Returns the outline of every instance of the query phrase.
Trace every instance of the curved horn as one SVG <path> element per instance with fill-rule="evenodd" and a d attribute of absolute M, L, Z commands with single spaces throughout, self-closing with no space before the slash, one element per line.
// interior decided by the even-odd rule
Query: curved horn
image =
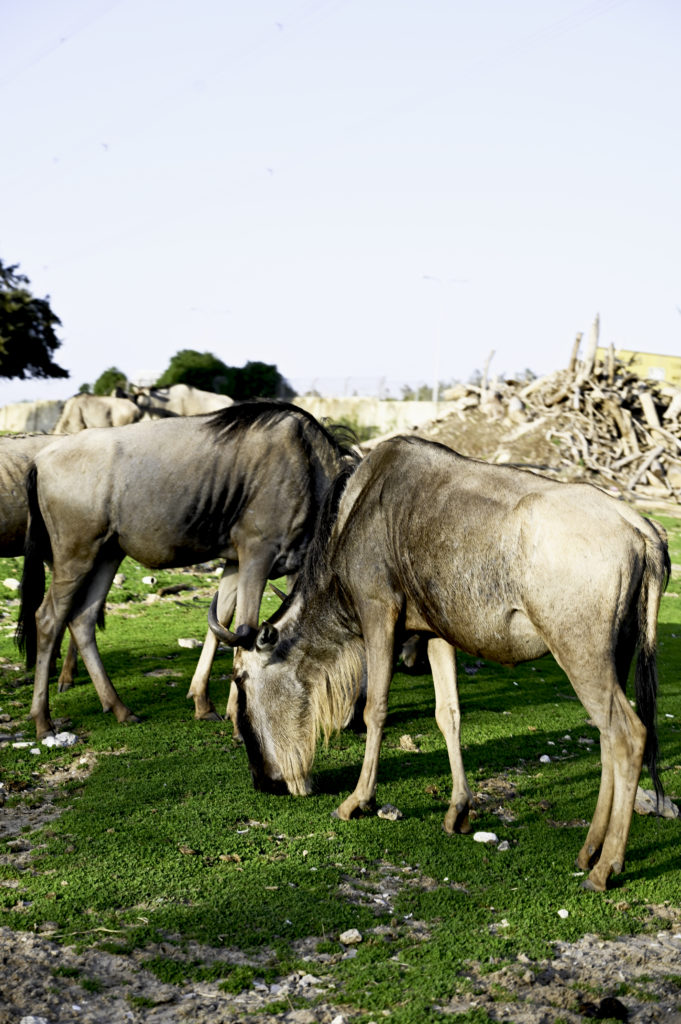
<path fill-rule="evenodd" d="M 217 617 L 217 613 L 218 593 L 216 592 L 209 609 L 208 614 L 208 623 L 211 630 L 218 639 L 229 646 L 235 647 L 244 645 L 244 641 L 245 637 L 229 630 L 220 623 Z"/>
<path fill-rule="evenodd" d="M 282 601 L 286 600 L 287 595 L 281 590 L 272 583 L 270 583 L 270 588 L 278 598 Z"/>

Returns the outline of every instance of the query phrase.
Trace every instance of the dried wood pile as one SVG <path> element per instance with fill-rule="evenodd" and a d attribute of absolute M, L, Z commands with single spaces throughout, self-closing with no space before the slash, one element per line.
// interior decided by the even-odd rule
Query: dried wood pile
<path fill-rule="evenodd" d="M 582 334 L 576 338 L 567 368 L 526 383 L 512 381 L 487 381 L 488 360 L 480 387 L 460 385 L 445 396 L 455 401 L 456 413 L 464 416 L 475 408 L 487 416 L 516 427 L 516 437 L 523 424 L 541 424 L 546 430 L 546 439 L 553 442 L 557 456 L 552 469 L 564 469 L 570 478 L 583 477 L 616 489 L 626 497 L 665 498 L 681 504 L 681 388 L 637 377 L 628 366 L 616 359 L 613 345 L 607 352 L 605 361 L 596 361 L 599 325 L 597 316 L 581 357 Z"/>

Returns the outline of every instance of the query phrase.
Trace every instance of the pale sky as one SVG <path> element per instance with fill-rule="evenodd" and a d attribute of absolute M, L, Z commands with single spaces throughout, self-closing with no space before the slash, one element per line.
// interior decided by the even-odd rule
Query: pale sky
<path fill-rule="evenodd" d="M 601 343 L 667 354 L 681 353 L 681 168 L 679 136 L 681 101 L 681 4 L 672 0 L 149 0 L 0 0 L 0 100 L 2 115 L 0 174 L 0 258 L 28 275 L 34 295 L 48 296 L 62 324 L 56 361 L 72 373 L 65 382 L 0 381 L 0 402 L 67 397 L 113 364 L 132 377 L 162 372 L 178 349 L 208 350 L 233 367 L 254 359 L 275 364 L 290 381 L 423 382 L 469 378 L 493 349 L 492 373 L 547 372 L 566 365 L 575 335 L 601 314 Z"/>

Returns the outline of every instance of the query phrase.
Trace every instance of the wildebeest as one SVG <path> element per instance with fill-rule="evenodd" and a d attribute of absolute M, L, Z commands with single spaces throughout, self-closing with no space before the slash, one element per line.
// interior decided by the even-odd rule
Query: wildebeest
<path fill-rule="evenodd" d="M 470 793 L 461 762 L 455 648 L 509 665 L 553 653 L 601 734 L 602 777 L 595 813 L 577 863 L 589 873 L 586 886 L 602 891 L 610 874 L 622 869 L 637 784 L 644 756 L 658 790 L 656 722 L 656 622 L 661 597 L 671 566 L 663 531 L 614 498 L 587 484 L 559 483 L 523 470 L 467 459 L 436 443 L 398 437 L 383 443 L 366 456 L 352 475 L 342 473 L 322 514 L 294 590 L 271 619 L 260 627 L 253 644 L 235 654 L 234 679 L 238 688 L 238 716 L 256 786 L 305 795 L 318 734 L 339 727 L 353 701 L 366 658 L 366 753 L 357 786 L 336 812 L 344 820 L 373 801 L 395 649 L 408 630 L 426 633 L 435 691 L 436 720 L 446 740 L 453 777 L 451 801 L 444 822 L 445 831 L 466 831 Z M 639 650 L 635 684 L 638 715 L 632 710 L 625 693 L 628 671 L 637 645 Z M 218 636 L 224 635 L 212 612 L 208 621 Z"/>
<path fill-rule="evenodd" d="M 149 568 L 185 566 L 220 557 L 226 562 L 219 588 L 219 620 L 227 626 L 235 613 L 236 633 L 228 633 L 233 643 L 254 633 L 266 580 L 297 572 L 326 490 L 344 464 L 357 458 L 344 430 L 324 427 L 301 408 L 277 402 L 246 402 L 209 415 L 147 421 L 120 428 L 84 431 L 37 455 L 28 476 L 29 524 L 21 589 L 22 601 L 17 638 L 25 646 L 28 666 L 36 664 L 32 712 L 39 738 L 52 730 L 48 701 L 48 662 L 57 639 L 67 624 L 106 712 L 112 710 L 119 722 L 136 721 L 116 692 L 104 668 L 95 642 L 95 625 L 120 562 L 126 554 Z M 208 695 L 208 676 L 218 642 L 210 630 L 187 696 L 194 698 L 196 718 L 217 717 Z M 52 582 L 45 596 L 44 561 L 52 564 Z"/>
<path fill-rule="evenodd" d="M 49 434 L 9 435 L 0 437 L 0 557 L 23 557 L 28 517 L 28 503 L 25 482 L 26 475 L 31 464 L 38 452 L 50 445 L 58 443 L 60 439 Z M 58 685 L 60 690 L 71 687 L 76 670 L 77 656 L 75 645 L 71 639 L 62 667 Z"/>
<path fill-rule="evenodd" d="M 0 437 L 0 557 L 14 557 L 23 556 L 28 514 L 28 506 L 25 485 L 25 478 L 30 465 L 36 454 L 43 448 L 59 440 L 50 434 L 36 434 L 34 435 L 8 435 Z"/>
<path fill-rule="evenodd" d="M 125 397 L 78 394 L 68 399 L 54 429 L 55 434 L 70 434 L 89 428 L 118 427 L 137 422 L 144 414 L 134 401 Z"/>
<path fill-rule="evenodd" d="M 172 416 L 182 415 L 186 416 L 214 412 L 232 405 L 234 400 L 227 396 L 205 391 L 186 384 L 182 383 L 161 388 L 132 387 L 132 398 L 141 410 L 153 417 Z"/>

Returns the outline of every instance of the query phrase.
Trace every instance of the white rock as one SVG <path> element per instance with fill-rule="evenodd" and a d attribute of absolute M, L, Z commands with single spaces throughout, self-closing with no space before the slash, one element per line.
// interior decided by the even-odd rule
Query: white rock
<path fill-rule="evenodd" d="M 194 649 L 202 647 L 202 641 L 196 638 L 178 638 L 178 645 L 183 648 Z"/>
<path fill-rule="evenodd" d="M 71 732 L 64 731 L 56 734 L 45 737 L 42 741 L 42 744 L 48 747 L 58 747 L 60 748 L 72 746 L 79 742 L 79 739 L 77 735 Z"/>
<path fill-rule="evenodd" d="M 352 928 L 345 931 L 339 935 L 339 941 L 344 945 L 351 945 L 359 943 L 362 941 L 362 935 L 356 928 Z"/>
<path fill-rule="evenodd" d="M 8 589 L 15 590 L 19 589 L 21 583 L 17 579 L 13 578 L 8 578 L 4 580 L 4 584 Z"/>
<path fill-rule="evenodd" d="M 20 1018 L 19 1024 L 49 1024 L 47 1018 L 40 1016 L 28 1015 Z"/>
<path fill-rule="evenodd" d="M 126 581 L 127 577 L 124 573 L 117 573 L 114 577 L 113 581 L 114 585 L 118 586 L 122 586 L 122 584 Z"/>
<path fill-rule="evenodd" d="M 157 582 L 157 578 L 152 575 L 148 576 L 142 577 L 142 583 L 149 586 L 154 586 Z"/>
<path fill-rule="evenodd" d="M 394 821 L 401 819 L 403 817 L 403 813 L 396 807 L 390 804 L 385 804 L 377 812 L 378 817 L 384 819 Z"/>
<path fill-rule="evenodd" d="M 545 754 L 541 755 L 539 759 L 540 763 L 546 764 L 551 763 L 551 759 L 549 755 Z"/>
<path fill-rule="evenodd" d="M 32 747 L 29 752 L 33 755 L 40 755 L 41 751 L 38 747 Z"/>
<path fill-rule="evenodd" d="M 498 838 L 496 834 L 492 832 L 479 831 L 473 834 L 473 840 L 480 843 L 491 844 L 495 844 L 498 842 Z"/>
<path fill-rule="evenodd" d="M 660 800 L 659 809 L 657 803 L 655 791 L 646 790 L 639 786 L 636 792 L 634 808 L 635 812 L 642 815 L 656 815 L 665 818 L 679 818 L 681 814 L 678 806 L 667 796 Z"/>
<path fill-rule="evenodd" d="M 504 840 L 498 845 L 497 849 L 501 852 L 505 852 L 510 849 L 510 845 L 508 841 Z"/>
<path fill-rule="evenodd" d="M 558 910 L 558 916 L 563 919 L 566 919 L 569 915 L 569 913 L 567 909 L 562 908 Z"/>
<path fill-rule="evenodd" d="M 26 741 L 13 742 L 12 745 L 13 749 L 25 749 L 31 746 L 30 742 Z"/>

